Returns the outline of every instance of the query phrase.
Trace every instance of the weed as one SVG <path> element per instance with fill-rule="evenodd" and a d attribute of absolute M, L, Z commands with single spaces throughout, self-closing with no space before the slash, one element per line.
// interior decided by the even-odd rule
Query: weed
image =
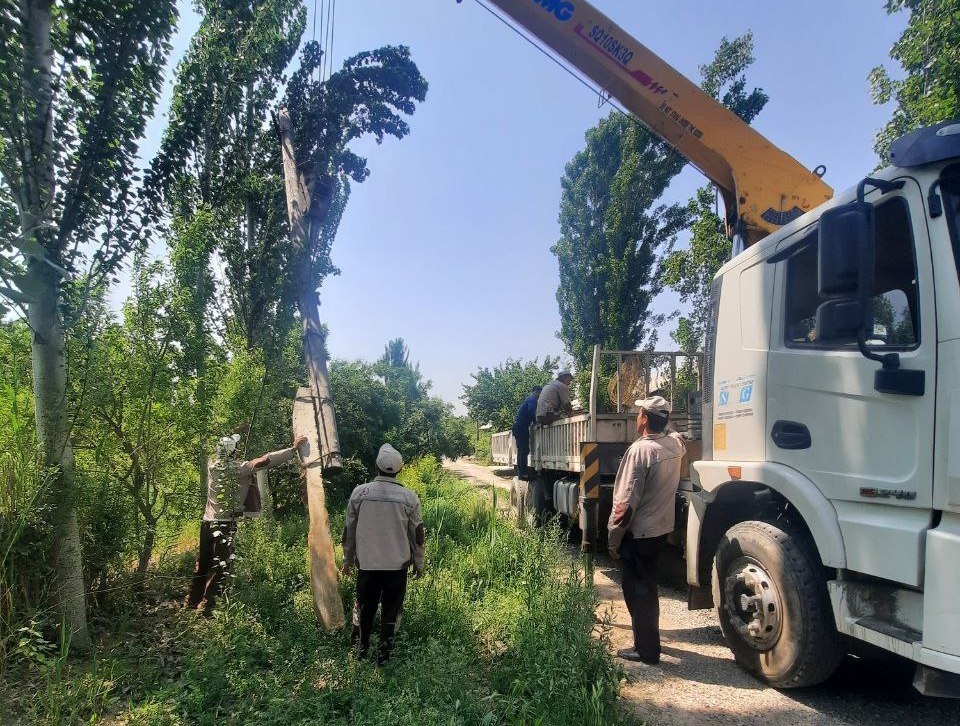
<path fill-rule="evenodd" d="M 600 643 L 591 637 L 595 597 L 577 566 L 571 563 L 555 530 L 521 530 L 497 516 L 483 494 L 441 471 L 434 459 L 412 463 L 401 478 L 421 496 L 427 532 L 427 576 L 411 583 L 392 661 L 384 667 L 350 658 L 347 632 L 324 632 L 315 622 L 306 567 L 307 524 L 303 516 L 247 522 L 240 527 L 234 573 L 222 605 L 209 620 L 172 608 L 127 624 L 127 631 L 110 633 L 92 660 L 42 663 L 22 674 L 21 686 L 35 688 L 32 699 L 19 687 L 14 702 L 25 719 L 44 723 L 96 722 L 108 718 L 114 723 L 171 725 L 188 724 L 548 724 L 617 724 L 615 706 L 619 674 Z M 341 583 L 346 608 L 353 605 L 353 579 Z M 332 516 L 334 532 L 343 523 L 340 503 Z M 36 660 L 49 659 L 41 646 L 33 646 Z"/>

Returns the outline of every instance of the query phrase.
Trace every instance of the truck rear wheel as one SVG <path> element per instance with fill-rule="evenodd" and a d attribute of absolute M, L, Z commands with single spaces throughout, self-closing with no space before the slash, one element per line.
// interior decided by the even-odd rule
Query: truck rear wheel
<path fill-rule="evenodd" d="M 801 534 L 767 522 L 747 520 L 729 529 L 718 546 L 713 567 L 713 595 L 724 636 L 737 661 L 773 687 L 792 688 L 813 685 L 826 680 L 834 671 L 841 656 L 833 615 L 817 555 Z"/>

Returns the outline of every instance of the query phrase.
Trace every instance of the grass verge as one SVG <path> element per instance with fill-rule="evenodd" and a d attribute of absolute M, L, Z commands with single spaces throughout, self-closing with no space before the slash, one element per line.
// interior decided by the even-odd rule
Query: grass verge
<path fill-rule="evenodd" d="M 426 460 L 407 468 L 402 479 L 420 495 L 427 529 L 427 577 L 410 584 L 394 657 L 385 669 L 349 658 L 347 633 L 323 633 L 313 614 L 305 563 L 306 519 L 245 522 L 240 530 L 234 574 L 226 604 L 207 620 L 174 609 L 175 586 L 138 605 L 136 617 L 125 618 L 103 636 L 95 656 L 81 661 L 62 657 L 26 640 L 5 695 L 18 719 L 33 723 L 218 724 L 618 724 L 615 704 L 620 673 L 593 636 L 595 597 L 563 549 L 556 532 L 521 530 L 497 516 L 481 493 L 439 469 L 435 461 Z M 353 606 L 353 578 L 340 583 L 346 608 Z M 342 525 L 342 505 L 335 503 L 334 532 Z"/>

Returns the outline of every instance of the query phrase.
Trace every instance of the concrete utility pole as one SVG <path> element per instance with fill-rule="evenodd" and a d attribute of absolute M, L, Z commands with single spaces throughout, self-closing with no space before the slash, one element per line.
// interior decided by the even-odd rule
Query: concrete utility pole
<path fill-rule="evenodd" d="M 301 447 L 301 460 L 305 467 L 309 518 L 309 542 L 312 591 L 315 611 L 326 629 L 337 629 L 345 624 L 344 611 L 338 588 L 334 551 L 325 500 L 323 473 L 338 471 L 342 468 L 342 459 L 330 393 L 326 361 L 325 336 L 319 317 L 319 299 L 311 273 L 312 256 L 320 225 L 329 206 L 329 195 L 318 194 L 314 199 L 314 179 L 307 182 L 297 165 L 291 121 L 286 108 L 279 111 L 279 127 L 288 214 L 292 239 L 297 253 L 295 267 L 298 306 L 303 322 L 304 349 L 310 386 L 298 389 L 293 414 L 294 434 L 308 437 L 308 443 Z"/>

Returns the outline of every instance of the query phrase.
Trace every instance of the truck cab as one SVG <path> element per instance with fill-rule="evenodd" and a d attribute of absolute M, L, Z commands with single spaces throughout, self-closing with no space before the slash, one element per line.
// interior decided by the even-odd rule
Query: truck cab
<path fill-rule="evenodd" d="M 715 278 L 705 363 L 703 456 L 693 467 L 687 534 L 687 571 L 692 607 L 715 606 L 736 659 L 776 685 L 798 687 L 825 679 L 840 659 L 840 633 L 908 657 L 918 664 L 917 687 L 926 692 L 954 691 L 960 681 L 960 584 L 952 568 L 960 559 L 960 156 L 960 125 L 944 124 L 912 134 L 894 146 L 895 164 L 784 227 L 728 262 Z"/>

